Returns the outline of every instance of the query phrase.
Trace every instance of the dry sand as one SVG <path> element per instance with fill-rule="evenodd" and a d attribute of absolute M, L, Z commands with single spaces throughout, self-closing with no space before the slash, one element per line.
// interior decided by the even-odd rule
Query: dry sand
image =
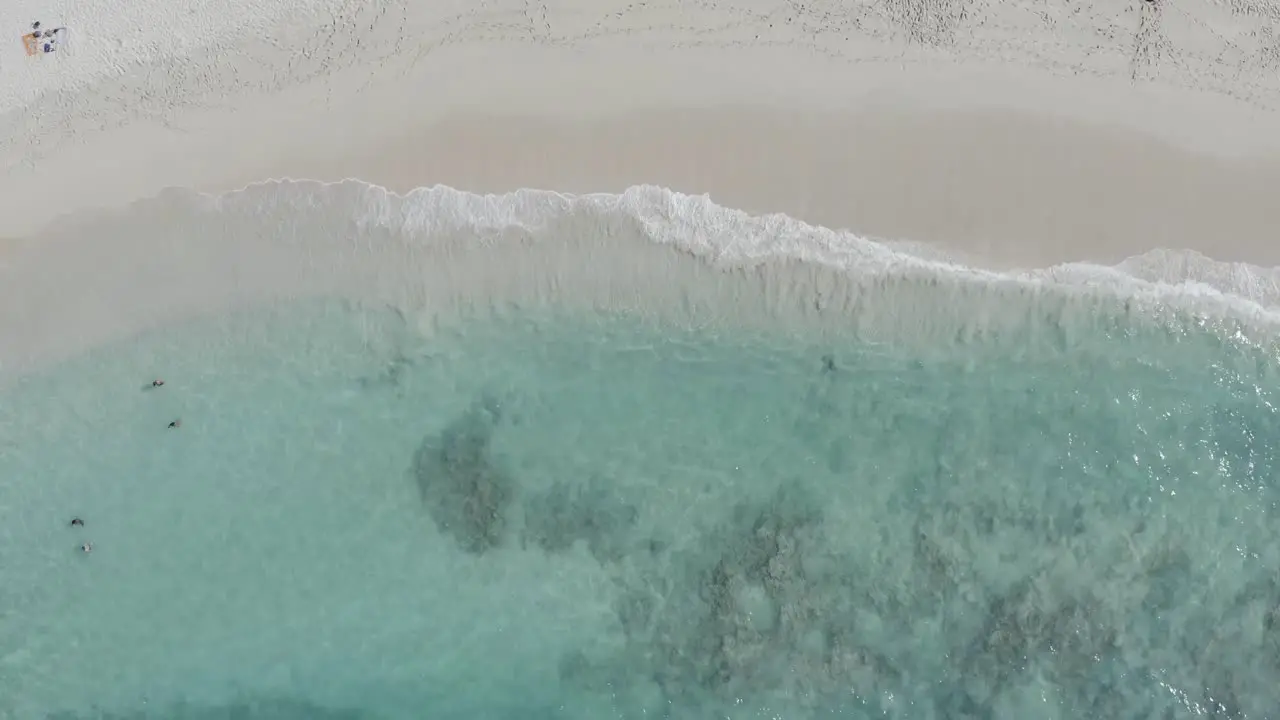
<path fill-rule="evenodd" d="M 221 44 L 181 59 L 153 59 L 73 92 L 46 93 L 1 115 L 0 238 L 32 235 L 59 215 L 82 208 L 120 205 L 177 185 L 218 192 L 270 177 L 367 180 L 401 191 L 437 182 L 482 193 L 534 187 L 576 192 L 617 191 L 640 182 L 709 195 L 720 204 L 761 212 L 779 211 L 816 223 L 882 238 L 935 243 L 1003 265 L 1040 265 L 1067 260 L 1114 261 L 1155 247 L 1192 248 L 1219 259 L 1280 265 L 1280 51 L 1280 13 L 1264 3 L 1035 2 L 1003 3 L 950 0 L 874 0 L 863 3 L 684 2 L 680 3 L 461 3 L 426 9 L 392 1 L 340 4 L 236 45 Z"/>

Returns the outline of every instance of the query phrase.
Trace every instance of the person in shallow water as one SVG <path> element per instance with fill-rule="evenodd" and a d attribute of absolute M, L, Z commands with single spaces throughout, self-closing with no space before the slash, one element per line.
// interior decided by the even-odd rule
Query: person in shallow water
<path fill-rule="evenodd" d="M 76 517 L 71 520 L 70 525 L 74 527 L 84 527 L 84 522 L 80 517 Z"/>
<path fill-rule="evenodd" d="M 151 384 L 153 388 L 157 388 L 163 386 L 165 383 L 163 379 L 155 379 Z"/>
<path fill-rule="evenodd" d="M 167 425 L 168 428 L 172 429 L 181 428 L 181 419 L 176 419 Z"/>

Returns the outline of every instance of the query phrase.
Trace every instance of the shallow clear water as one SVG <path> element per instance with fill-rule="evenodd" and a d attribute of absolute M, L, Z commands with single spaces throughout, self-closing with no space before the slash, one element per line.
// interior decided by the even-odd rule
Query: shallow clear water
<path fill-rule="evenodd" d="M 1270 717 L 1280 690 L 1280 536 L 1276 530 L 1279 419 L 1275 362 L 1260 350 L 1182 327 L 1118 327 L 1034 359 L 990 344 L 939 346 L 927 353 L 845 339 L 810 343 L 795 335 L 677 330 L 624 317 L 524 313 L 460 322 L 426 336 L 398 313 L 334 302 L 292 305 L 205 321 L 98 350 L 4 389 L 0 399 L 0 717 L 384 718 L 897 717 L 901 718 Z"/>

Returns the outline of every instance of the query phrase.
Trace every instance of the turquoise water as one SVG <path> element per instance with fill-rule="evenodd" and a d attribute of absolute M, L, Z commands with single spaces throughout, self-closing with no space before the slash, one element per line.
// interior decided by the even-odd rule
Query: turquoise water
<path fill-rule="evenodd" d="M 1002 353 L 999 340 L 912 350 L 844 338 L 733 330 L 680 330 L 630 317 L 530 311 L 460 320 L 427 333 L 393 310 L 317 301 L 204 320 L 99 349 L 7 387 L 0 396 L 0 717 L 73 718 L 1084 718 L 1274 717 L 1280 668 L 1280 535 L 1276 531 L 1280 384 L 1273 355 L 1193 323 L 1111 325 L 1056 352 Z"/>

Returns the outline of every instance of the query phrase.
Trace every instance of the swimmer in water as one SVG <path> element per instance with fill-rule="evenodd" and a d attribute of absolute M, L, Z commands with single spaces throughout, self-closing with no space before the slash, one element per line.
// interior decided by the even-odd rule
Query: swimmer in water
<path fill-rule="evenodd" d="M 181 419 L 177 419 L 168 424 L 168 428 L 172 429 L 181 428 Z"/>
<path fill-rule="evenodd" d="M 151 384 L 153 388 L 157 388 L 163 386 L 165 383 L 163 379 L 156 379 Z"/>
<path fill-rule="evenodd" d="M 89 553 L 92 551 L 93 547 L 91 542 L 87 542 L 82 544 L 81 548 L 84 553 Z"/>
<path fill-rule="evenodd" d="M 836 368 L 834 356 L 830 355 L 824 355 L 822 359 L 824 372 L 834 372 Z"/>
<path fill-rule="evenodd" d="M 84 527 L 84 521 L 78 517 L 74 517 L 70 523 L 71 526 L 76 527 Z"/>

